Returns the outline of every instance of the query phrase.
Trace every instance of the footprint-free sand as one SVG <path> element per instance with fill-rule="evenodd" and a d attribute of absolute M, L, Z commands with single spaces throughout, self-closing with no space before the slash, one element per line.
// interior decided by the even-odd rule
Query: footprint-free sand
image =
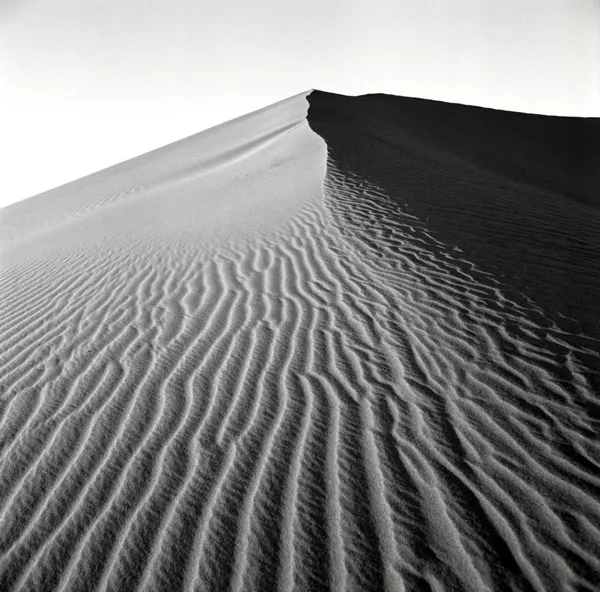
<path fill-rule="evenodd" d="M 414 591 L 595 591 L 600 579 L 600 120 L 530 115 L 383 95 L 347 97 L 312 90 L 119 165 L 0 210 L 0 591 L 225 591 L 314 590 Z"/>

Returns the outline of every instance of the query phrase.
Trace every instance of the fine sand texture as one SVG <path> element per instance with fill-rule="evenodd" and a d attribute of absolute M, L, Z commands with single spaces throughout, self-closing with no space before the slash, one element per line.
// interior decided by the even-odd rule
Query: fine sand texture
<path fill-rule="evenodd" d="M 0 210 L 0 590 L 49 591 L 432 591 L 598 591 L 600 584 L 600 120 L 537 116 L 383 95 L 347 97 L 312 90 L 119 165 Z"/>

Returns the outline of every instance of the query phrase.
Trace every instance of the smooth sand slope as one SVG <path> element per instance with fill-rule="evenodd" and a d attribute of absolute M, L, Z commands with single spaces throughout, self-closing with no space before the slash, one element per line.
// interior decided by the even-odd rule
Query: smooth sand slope
<path fill-rule="evenodd" d="M 316 91 L 306 93 L 0 211 L 0 590 L 67 591 L 469 590 L 597 591 L 600 566 L 600 121 L 536 116 L 379 95 L 351 98 Z"/>

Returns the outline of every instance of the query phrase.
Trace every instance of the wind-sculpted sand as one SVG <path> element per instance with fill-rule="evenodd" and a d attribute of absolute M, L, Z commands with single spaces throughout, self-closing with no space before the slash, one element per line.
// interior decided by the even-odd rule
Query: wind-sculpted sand
<path fill-rule="evenodd" d="M 351 99 L 314 90 L 0 211 L 0 590 L 216 590 L 469 590 L 594 591 L 600 580 L 600 216 L 598 206 L 598 121 L 523 115 L 379 95 Z"/>

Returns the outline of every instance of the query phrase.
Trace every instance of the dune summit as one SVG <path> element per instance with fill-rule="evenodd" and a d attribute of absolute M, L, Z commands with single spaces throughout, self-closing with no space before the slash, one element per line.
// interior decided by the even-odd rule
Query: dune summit
<path fill-rule="evenodd" d="M 342 590 L 593 591 L 600 576 L 600 120 L 536 116 L 382 95 L 347 97 L 312 90 L 0 211 L 0 590 L 124 590 Z"/>

